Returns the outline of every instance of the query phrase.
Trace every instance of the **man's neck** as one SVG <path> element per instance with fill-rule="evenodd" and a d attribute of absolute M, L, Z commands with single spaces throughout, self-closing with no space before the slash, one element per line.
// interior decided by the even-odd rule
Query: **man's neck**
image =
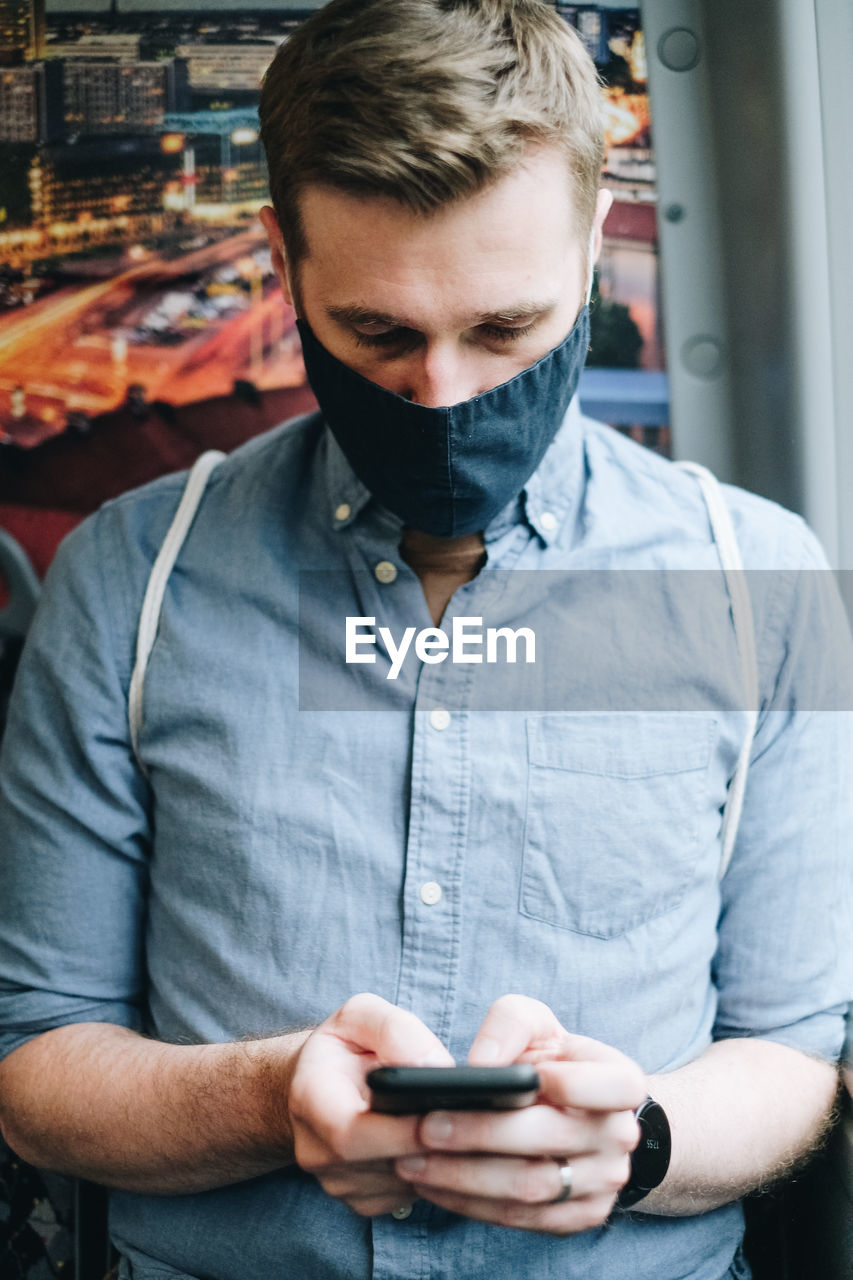
<path fill-rule="evenodd" d="M 482 532 L 450 538 L 438 537 L 405 527 L 399 548 L 402 559 L 418 574 L 433 622 L 438 627 L 449 601 L 458 587 L 473 579 L 486 562 L 487 555 Z"/>

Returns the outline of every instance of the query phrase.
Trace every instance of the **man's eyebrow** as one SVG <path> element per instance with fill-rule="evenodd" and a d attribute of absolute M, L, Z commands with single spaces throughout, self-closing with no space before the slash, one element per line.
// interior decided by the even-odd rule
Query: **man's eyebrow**
<path fill-rule="evenodd" d="M 482 314 L 474 318 L 474 324 L 496 323 L 515 324 L 531 321 L 551 313 L 558 305 L 558 299 L 525 301 L 497 311 Z"/>
<path fill-rule="evenodd" d="M 330 318 L 351 323 L 381 323 L 393 327 L 410 327 L 398 318 L 354 303 L 353 305 L 330 305 L 325 308 L 327 314 Z"/>
<path fill-rule="evenodd" d="M 470 322 L 471 327 L 489 323 L 506 324 L 515 324 L 527 322 L 540 318 L 552 312 L 558 304 L 558 299 L 523 301 L 496 311 L 481 313 L 473 317 Z M 415 329 L 404 319 L 357 304 L 348 305 L 330 305 L 325 308 L 328 316 L 333 319 L 351 324 L 363 324 L 370 323 L 386 325 L 390 328 Z"/>

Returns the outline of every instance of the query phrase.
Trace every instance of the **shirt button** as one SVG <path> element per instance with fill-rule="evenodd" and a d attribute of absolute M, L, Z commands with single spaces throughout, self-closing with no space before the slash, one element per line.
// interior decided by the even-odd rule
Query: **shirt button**
<path fill-rule="evenodd" d="M 429 722 L 432 728 L 438 731 L 443 731 L 451 724 L 451 714 L 444 708 L 434 708 L 429 715 Z"/>
<path fill-rule="evenodd" d="M 540 523 L 543 529 L 550 532 L 556 529 L 558 521 L 555 515 L 549 511 L 541 513 L 540 519 Z"/>
<path fill-rule="evenodd" d="M 337 521 L 344 521 L 348 519 L 351 513 L 351 506 L 345 502 L 340 504 L 339 504 L 335 510 L 334 516 Z"/>
<path fill-rule="evenodd" d="M 381 561 L 375 567 L 374 572 L 377 579 L 384 584 L 390 584 L 395 580 L 398 572 L 397 567 L 392 563 L 388 561 Z"/>
<path fill-rule="evenodd" d="M 421 886 L 420 892 L 420 896 L 424 904 L 431 906 L 436 904 L 441 900 L 442 892 L 441 886 L 436 882 L 427 882 Z"/>
<path fill-rule="evenodd" d="M 407 1204 L 391 1211 L 391 1216 L 398 1221 L 401 1221 L 405 1220 L 411 1216 L 414 1207 L 410 1204 Z"/>

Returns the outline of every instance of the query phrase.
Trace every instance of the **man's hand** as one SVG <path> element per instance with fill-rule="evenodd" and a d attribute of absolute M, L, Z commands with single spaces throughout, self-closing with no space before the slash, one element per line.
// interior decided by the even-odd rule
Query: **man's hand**
<path fill-rule="evenodd" d="M 530 1108 L 507 1112 L 436 1112 L 424 1118 L 412 1136 L 425 1150 L 396 1160 L 396 1173 L 410 1183 L 412 1193 L 459 1214 L 510 1227 L 568 1236 L 604 1223 L 630 1173 L 630 1153 L 640 1138 L 633 1112 L 647 1097 L 646 1081 L 639 1067 L 615 1049 L 588 1038 L 567 1033 L 547 1006 L 531 998 L 509 995 L 493 1004 L 472 1046 L 468 1062 L 480 1066 L 527 1062 L 535 1064 L 542 1080 L 539 1100 Z M 570 1199 L 554 1204 L 562 1189 L 558 1166 L 568 1162 L 572 1167 L 572 1193 Z"/>
<path fill-rule="evenodd" d="M 360 1215 L 387 1213 L 414 1199 L 411 1186 L 395 1173 L 394 1160 L 428 1150 L 417 1135 L 421 1117 L 384 1115 L 370 1111 L 371 1099 L 365 1077 L 374 1067 L 382 1065 L 453 1066 L 453 1058 L 431 1031 L 413 1014 L 396 1007 L 375 995 L 364 994 L 353 997 L 312 1034 L 301 1050 L 289 1092 L 289 1110 L 293 1128 L 296 1163 L 316 1176 L 326 1193 L 341 1199 Z"/>

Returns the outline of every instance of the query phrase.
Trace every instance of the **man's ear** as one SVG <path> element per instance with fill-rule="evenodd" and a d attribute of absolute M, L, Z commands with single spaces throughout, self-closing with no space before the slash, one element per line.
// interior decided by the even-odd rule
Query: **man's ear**
<path fill-rule="evenodd" d="M 290 306 L 294 306 L 294 293 L 291 283 L 289 266 L 282 236 L 275 212 L 271 206 L 264 206 L 259 213 L 260 220 L 266 232 L 270 249 L 272 266 L 279 281 L 286 301 Z"/>
<path fill-rule="evenodd" d="M 593 224 L 593 261 L 597 262 L 601 252 L 603 240 L 603 225 L 614 201 L 614 195 L 608 190 L 601 188 L 598 193 L 596 208 Z"/>

